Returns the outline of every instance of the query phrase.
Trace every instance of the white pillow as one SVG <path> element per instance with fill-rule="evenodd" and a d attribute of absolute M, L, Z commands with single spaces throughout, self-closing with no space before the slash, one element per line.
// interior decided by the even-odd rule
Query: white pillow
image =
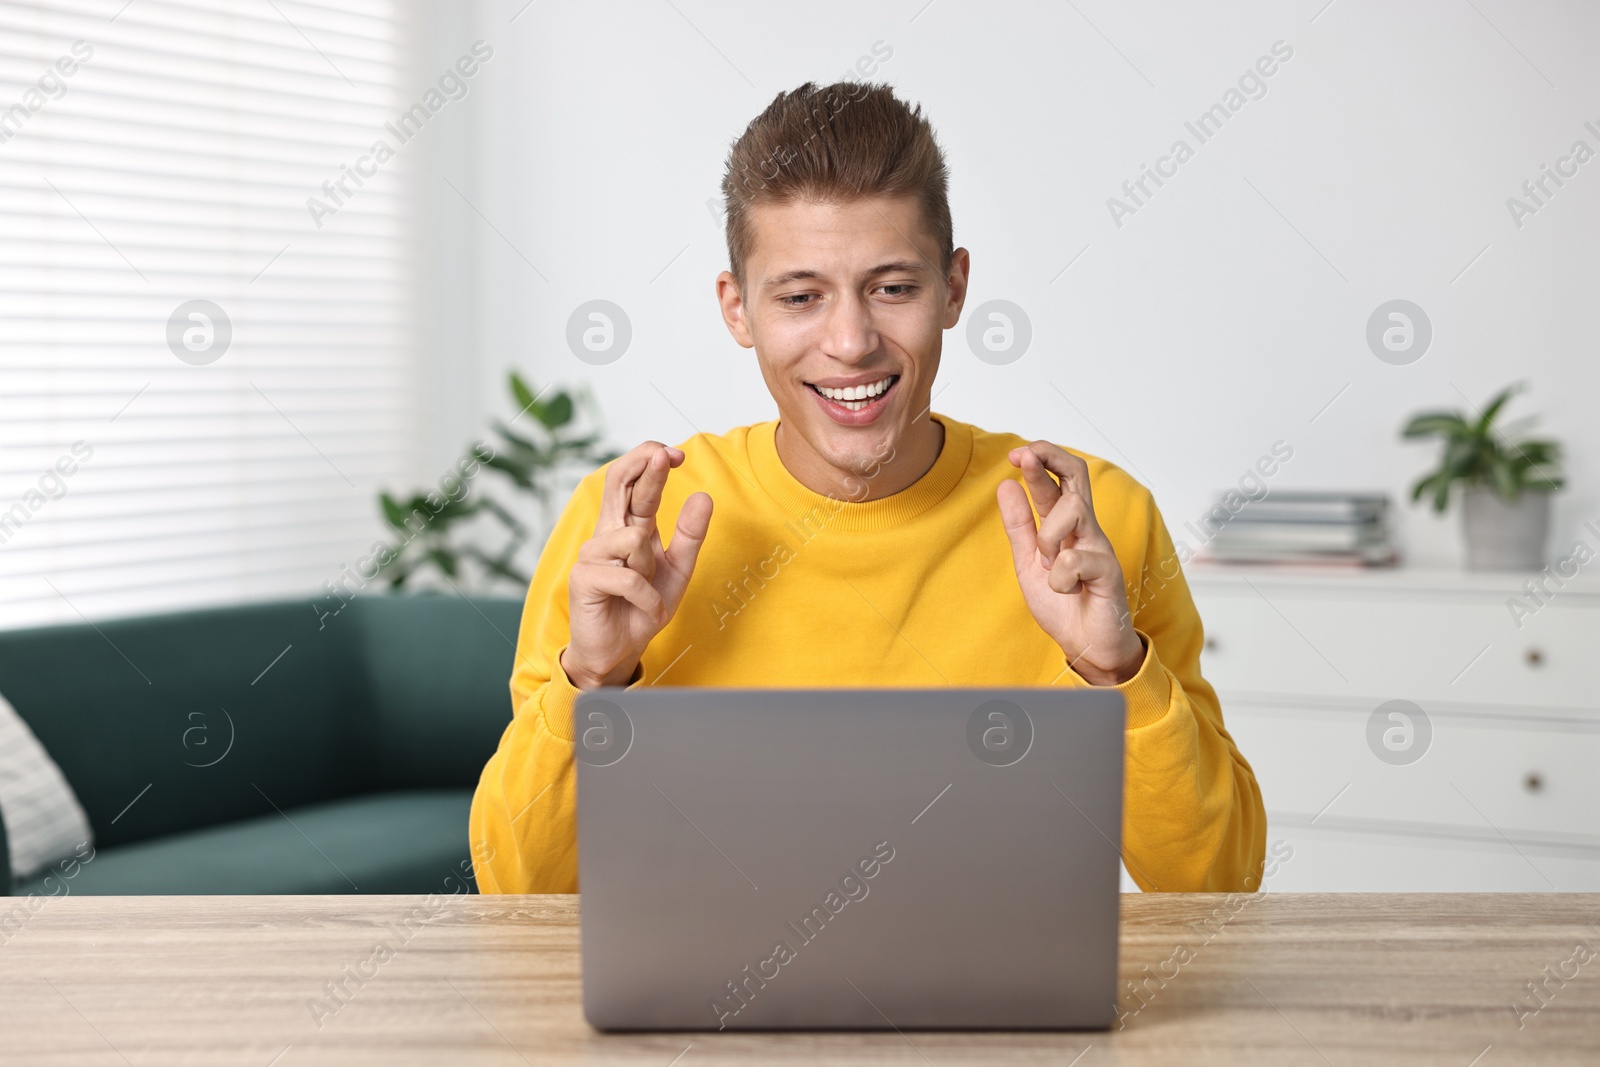
<path fill-rule="evenodd" d="M 4 820 L 8 840 L 11 871 L 15 882 L 22 882 L 61 859 L 73 856 L 77 847 L 93 840 L 87 815 L 61 771 L 10 703 L 0 694 L 0 815 Z"/>

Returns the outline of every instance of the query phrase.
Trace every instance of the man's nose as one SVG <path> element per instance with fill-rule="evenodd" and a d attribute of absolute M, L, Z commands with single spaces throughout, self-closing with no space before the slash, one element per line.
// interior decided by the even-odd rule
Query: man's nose
<path fill-rule="evenodd" d="M 845 363 L 856 363 L 874 354 L 879 349 L 880 341 L 870 305 L 860 295 L 852 295 L 836 301 L 829 313 L 823 345 L 826 354 Z"/>

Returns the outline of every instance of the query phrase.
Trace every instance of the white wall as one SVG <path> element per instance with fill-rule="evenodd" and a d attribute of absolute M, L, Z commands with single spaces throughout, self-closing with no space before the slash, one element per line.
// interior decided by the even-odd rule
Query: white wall
<path fill-rule="evenodd" d="M 972 307 L 997 297 L 1022 305 L 1033 322 L 1033 347 L 1018 363 L 998 368 L 974 358 L 961 326 L 947 334 L 936 409 L 990 428 L 1049 438 L 1119 461 L 1152 487 L 1172 526 L 1194 517 L 1278 439 L 1296 450 L 1276 487 L 1382 488 L 1398 496 L 1433 460 L 1432 448 L 1398 443 L 1398 426 L 1417 407 L 1475 404 L 1517 377 L 1534 387 L 1517 406 L 1570 444 L 1570 489 L 1558 498 L 1555 550 L 1597 506 L 1596 222 L 1600 220 L 1600 158 L 1589 163 L 1518 229 L 1505 201 L 1580 138 L 1600 152 L 1600 78 L 1591 59 L 1600 36 L 1600 8 L 1584 3 L 1429 0 L 1116 4 L 990 3 L 754 5 L 723 0 L 587 4 L 486 0 L 448 31 L 497 49 L 474 87 L 479 156 L 449 160 L 482 217 L 440 185 L 433 222 L 471 245 L 437 262 L 441 282 L 475 274 L 475 294 L 441 298 L 438 311 L 476 346 L 456 352 L 433 434 L 466 440 L 489 410 L 505 411 L 501 377 L 514 364 L 541 382 L 592 382 L 618 445 L 722 430 L 775 415 L 750 354 L 729 339 L 713 303 L 713 280 L 727 256 L 710 210 L 729 143 L 776 92 L 809 79 L 833 81 L 882 40 L 894 53 L 876 74 L 928 109 L 952 165 L 956 241 L 973 251 Z M 565 321 L 581 301 L 615 300 L 633 321 L 633 346 L 617 364 L 592 368 L 567 351 Z M 1431 350 L 1407 367 L 1381 363 L 1364 341 L 1368 315 L 1393 297 L 1421 304 L 1434 324 Z M 1280 39 L 1294 53 L 1208 144 L 1184 129 Z M 1105 201 L 1182 136 L 1197 152 L 1135 215 L 1114 226 Z M 1453 567 L 1460 557 L 1454 522 L 1406 506 L 1400 510 L 1412 562 Z"/>

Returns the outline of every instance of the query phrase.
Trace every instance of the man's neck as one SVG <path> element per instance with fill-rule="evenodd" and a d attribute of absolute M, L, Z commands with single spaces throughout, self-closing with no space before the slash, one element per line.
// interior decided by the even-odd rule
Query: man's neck
<path fill-rule="evenodd" d="M 781 420 L 774 438 L 780 461 L 793 477 L 812 492 L 858 503 L 887 497 L 909 488 L 930 471 L 941 453 L 944 441 L 944 426 L 928 414 L 910 425 L 889 456 L 863 471 L 842 470 L 829 464 L 801 441 L 789 438 Z"/>

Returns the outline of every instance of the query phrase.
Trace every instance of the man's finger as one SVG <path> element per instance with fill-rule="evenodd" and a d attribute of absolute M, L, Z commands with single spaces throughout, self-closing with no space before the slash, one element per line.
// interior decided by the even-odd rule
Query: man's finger
<path fill-rule="evenodd" d="M 671 543 L 664 551 L 667 564 L 686 586 L 708 532 L 713 506 L 712 498 L 704 492 L 696 492 L 687 499 L 679 513 Z"/>
<path fill-rule="evenodd" d="M 997 495 L 1001 516 L 1013 553 L 1015 567 L 1019 576 L 1036 564 L 1037 555 L 1036 532 L 1032 509 L 1026 492 L 1018 482 L 1008 479 L 998 486 Z"/>
<path fill-rule="evenodd" d="M 1050 513 L 1040 521 L 1037 540 L 1039 550 L 1044 556 L 1047 564 L 1053 562 L 1064 541 L 1083 548 L 1086 544 L 1097 548 L 1109 546 L 1088 504 L 1074 492 L 1062 496 Z"/>
<path fill-rule="evenodd" d="M 648 463 L 650 455 L 661 446 L 659 442 L 646 441 L 613 460 L 607 468 L 600 511 L 596 526 L 596 532 L 628 525 L 626 519 L 629 491 Z"/>
<path fill-rule="evenodd" d="M 678 449 L 663 446 L 650 456 L 644 471 L 633 485 L 627 510 L 627 524 L 648 527 L 653 525 L 661 502 L 668 475 L 672 467 L 682 463 L 685 455 Z"/>
<path fill-rule="evenodd" d="M 631 569 L 604 564 L 579 563 L 573 566 L 573 580 L 581 590 L 606 596 L 623 598 L 658 624 L 665 623 L 666 609 L 663 598 L 650 582 Z"/>
<path fill-rule="evenodd" d="M 652 532 L 640 527 L 626 526 L 600 532 L 580 547 L 578 557 L 581 562 L 615 565 L 620 564 L 638 572 L 647 579 L 653 578 L 656 564 Z"/>
<path fill-rule="evenodd" d="M 1014 449 L 1010 457 L 1012 463 L 1020 469 L 1032 499 L 1034 510 L 1041 518 L 1049 514 L 1061 495 L 1061 487 L 1050 475 L 1031 445 Z"/>
<path fill-rule="evenodd" d="M 1057 592 L 1070 594 L 1082 591 L 1081 585 L 1088 585 L 1098 582 L 1115 573 L 1116 563 L 1113 555 L 1105 552 L 1073 550 L 1062 550 L 1056 557 L 1047 579 L 1049 586 Z"/>
<path fill-rule="evenodd" d="M 1059 479 L 1061 490 L 1078 493 L 1092 507 L 1092 493 L 1087 465 L 1084 460 L 1048 441 L 1039 440 L 1030 443 L 1027 447 L 1045 468 Z"/>
<path fill-rule="evenodd" d="M 599 515 L 597 519 L 596 532 L 629 525 L 630 498 L 636 483 L 650 464 L 652 456 L 664 450 L 678 453 L 672 465 L 682 462 L 682 453 L 655 441 L 646 441 L 611 462 L 607 470 Z"/>

